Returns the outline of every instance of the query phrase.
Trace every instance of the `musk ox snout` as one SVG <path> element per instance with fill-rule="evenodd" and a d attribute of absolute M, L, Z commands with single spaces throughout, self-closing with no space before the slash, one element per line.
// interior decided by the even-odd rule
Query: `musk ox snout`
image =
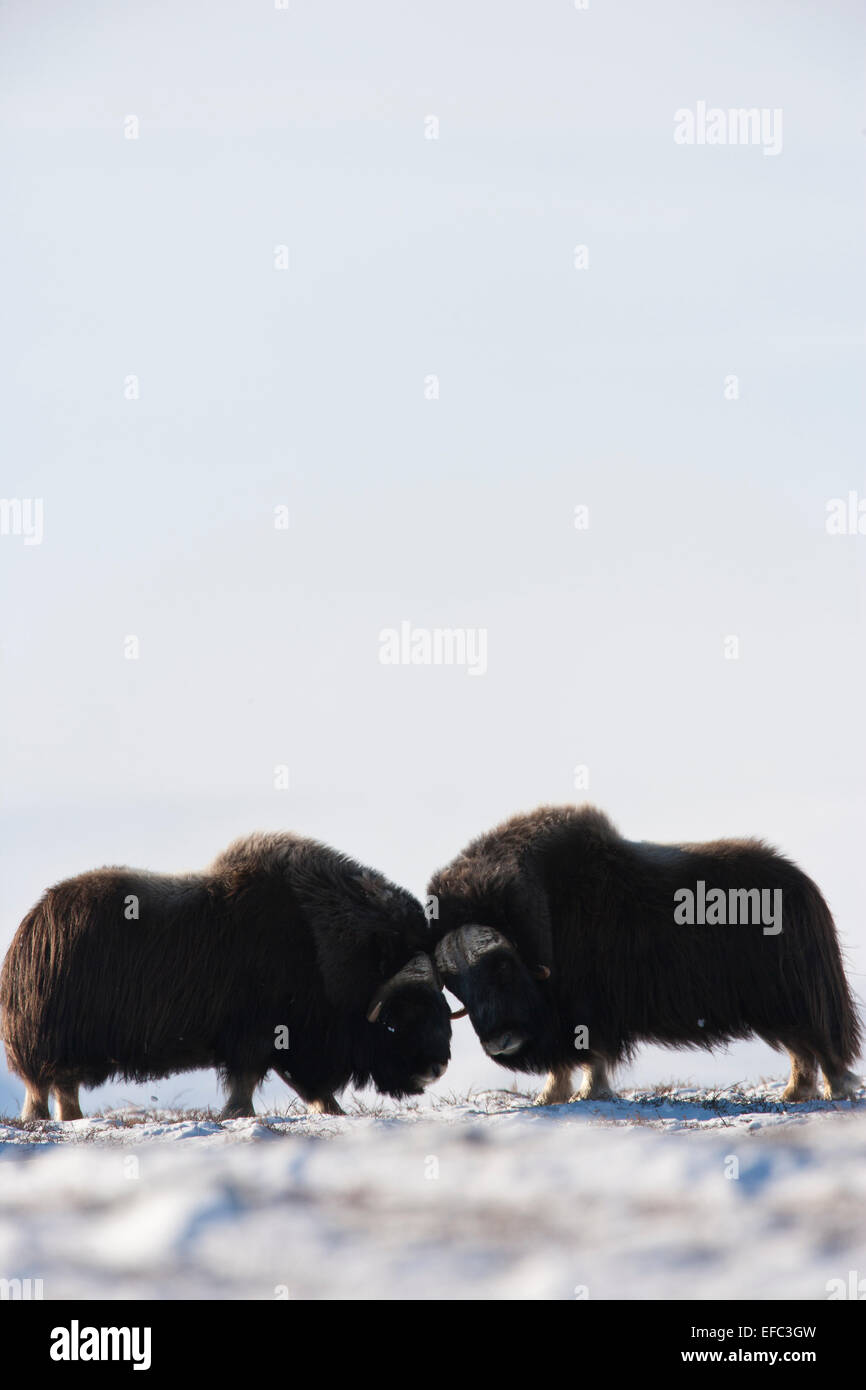
<path fill-rule="evenodd" d="M 490 1038 L 482 1040 L 482 1047 L 489 1056 L 497 1058 L 510 1056 L 519 1051 L 526 1041 L 526 1037 L 518 1031 L 509 1029 Z"/>
<path fill-rule="evenodd" d="M 416 1076 L 412 1078 L 413 1085 L 417 1087 L 419 1091 L 423 1091 L 427 1086 L 432 1084 L 444 1074 L 447 1064 L 433 1063 L 425 1074 Z"/>

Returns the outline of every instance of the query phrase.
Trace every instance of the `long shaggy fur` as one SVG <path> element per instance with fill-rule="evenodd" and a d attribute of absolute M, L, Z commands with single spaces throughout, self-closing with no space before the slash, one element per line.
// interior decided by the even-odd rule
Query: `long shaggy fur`
<path fill-rule="evenodd" d="M 846 1071 L 859 1053 L 861 1037 L 831 914 L 818 888 L 794 863 L 757 839 L 666 846 L 624 840 L 603 813 L 590 807 L 545 807 L 511 819 L 474 841 L 430 882 L 429 892 L 438 900 L 437 939 L 449 938 L 436 952 L 447 986 L 466 1004 L 479 1037 L 523 1036 L 524 1046 L 500 1060 L 510 1069 L 565 1074 L 574 1066 L 613 1065 L 630 1057 L 640 1042 L 706 1048 L 755 1035 L 791 1052 L 804 1078 L 820 1063 L 833 1093 L 853 1079 Z M 782 889 L 782 932 L 765 936 L 760 925 L 678 925 L 674 919 L 674 893 L 701 880 L 710 888 Z M 506 938 L 502 950 L 484 953 L 471 966 L 460 953 L 467 934 L 447 935 L 472 923 L 492 927 Z M 589 1049 L 575 1049 L 575 1028 L 588 1027 Z M 550 979 L 531 978 L 538 966 L 550 968 Z"/>
<path fill-rule="evenodd" d="M 10 1069 L 24 1078 L 32 1092 L 98 1085 L 115 1075 L 137 1082 L 195 1068 L 217 1067 L 231 1083 L 246 1078 L 249 1092 L 272 1068 L 305 1098 L 333 1104 L 333 1092 L 352 1081 L 401 1095 L 423 1089 L 415 1080 L 448 1063 L 449 1013 L 439 989 L 414 982 L 390 993 L 375 1025 L 366 1020 L 371 999 L 412 957 L 431 948 L 430 931 L 419 902 L 378 873 L 317 842 L 288 834 L 263 834 L 236 841 L 203 873 L 167 876 L 122 868 L 103 868 L 51 887 L 18 927 L 0 974 L 0 1021 Z M 289 1028 L 289 1049 L 276 1047 L 278 1028 Z M 137 918 L 130 913 L 130 898 L 137 899 Z"/>

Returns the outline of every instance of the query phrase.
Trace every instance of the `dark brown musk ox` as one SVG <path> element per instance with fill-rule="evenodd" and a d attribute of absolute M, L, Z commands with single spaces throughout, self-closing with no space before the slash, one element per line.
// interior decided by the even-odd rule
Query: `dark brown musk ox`
<path fill-rule="evenodd" d="M 581 1065 L 585 1080 L 575 1099 L 611 1098 L 607 1070 L 631 1057 L 640 1043 L 708 1049 L 753 1035 L 791 1054 L 791 1076 L 783 1099 L 802 1102 L 816 1096 L 816 1066 L 822 1067 L 826 1098 L 850 1098 L 860 1083 L 849 1069 L 860 1050 L 860 1032 L 831 914 L 818 888 L 794 863 L 758 840 L 722 840 L 705 844 L 660 845 L 624 840 L 604 814 L 591 807 L 546 807 L 514 817 L 476 840 L 430 880 L 428 906 L 437 942 L 435 960 L 446 987 L 462 1001 L 485 1051 L 509 1070 L 549 1074 L 538 1102 L 552 1105 L 572 1098 L 571 1073 Z"/>
<path fill-rule="evenodd" d="M 253 1115 L 253 1092 L 272 1069 L 308 1103 L 324 1113 L 342 1113 L 333 1094 L 351 1081 L 397 1097 L 418 1094 L 444 1071 L 450 1057 L 450 1016 L 431 958 L 432 936 L 420 902 L 384 877 L 321 843 L 287 833 L 258 834 L 235 842 L 204 872 L 168 876 L 114 866 L 83 874 L 50 888 L 19 925 L 0 973 L 0 1028 L 10 1069 L 26 1083 L 23 1118 L 46 1118 L 52 1090 L 61 1120 L 80 1118 L 78 1086 L 98 1086 L 114 1075 L 140 1082 L 198 1068 L 217 1067 L 228 1092 L 223 1118 Z"/>

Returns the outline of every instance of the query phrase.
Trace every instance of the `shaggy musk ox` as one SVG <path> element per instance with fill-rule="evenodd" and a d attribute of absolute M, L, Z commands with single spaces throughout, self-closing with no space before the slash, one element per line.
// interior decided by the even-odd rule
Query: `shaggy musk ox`
<path fill-rule="evenodd" d="M 333 1094 L 352 1080 L 398 1097 L 419 1093 L 445 1070 L 450 1054 L 450 1014 L 431 960 L 432 940 L 422 907 L 410 894 L 325 845 L 289 834 L 263 834 L 236 841 L 204 873 L 161 875 L 124 868 L 103 868 L 66 881 L 48 890 L 18 928 L 0 974 L 0 1024 L 9 1066 L 26 1083 L 25 1118 L 47 1118 L 49 1090 L 53 1090 L 60 1120 L 79 1118 L 78 1086 L 96 1086 L 115 1075 L 139 1081 L 197 1068 L 218 1067 L 228 1092 L 223 1117 L 252 1115 L 254 1090 L 272 1069 L 308 1103 L 327 1113 L 341 1113 Z"/>
<path fill-rule="evenodd" d="M 830 912 L 816 885 L 789 860 L 755 839 L 669 846 L 624 840 L 598 809 L 548 806 L 514 818 L 475 840 L 431 881 L 429 892 L 437 902 L 435 960 L 446 986 L 461 1000 L 487 1053 L 510 1070 L 550 1073 L 538 1103 L 560 1103 L 571 1098 L 571 1071 L 580 1064 L 585 1078 L 577 1098 L 610 1098 L 606 1069 L 632 1056 L 639 1042 L 706 1048 L 753 1035 L 789 1052 L 793 1070 L 783 1098 L 798 1102 L 816 1096 L 816 1065 L 823 1070 L 827 1098 L 849 1097 L 860 1082 L 848 1069 L 859 1052 L 860 1032 Z M 708 905 L 714 888 L 726 907 L 699 914 L 691 926 L 681 907 L 689 890 Z M 778 907 L 777 921 L 752 911 L 762 903 Z M 728 913 L 727 902 L 740 905 L 740 913 Z"/>

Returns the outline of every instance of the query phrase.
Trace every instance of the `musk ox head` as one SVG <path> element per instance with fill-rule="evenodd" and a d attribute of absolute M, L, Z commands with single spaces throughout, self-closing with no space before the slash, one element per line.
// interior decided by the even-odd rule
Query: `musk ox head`
<path fill-rule="evenodd" d="M 370 1002 L 367 1012 L 367 1022 L 373 1030 L 370 1069 L 372 1081 L 379 1091 L 399 1098 L 422 1093 L 425 1087 L 443 1075 L 450 1058 L 450 1013 L 432 959 L 424 953 L 419 953 L 382 985 Z"/>
<path fill-rule="evenodd" d="M 541 983 L 551 975 L 548 966 L 524 963 L 512 942 L 498 931 L 488 926 L 470 924 L 445 934 L 436 947 L 435 962 L 444 984 L 463 1003 L 484 1050 L 496 1061 L 514 1070 L 535 1069 L 531 1062 L 533 1052 L 546 1040 L 550 1027 L 550 1005 Z"/>

